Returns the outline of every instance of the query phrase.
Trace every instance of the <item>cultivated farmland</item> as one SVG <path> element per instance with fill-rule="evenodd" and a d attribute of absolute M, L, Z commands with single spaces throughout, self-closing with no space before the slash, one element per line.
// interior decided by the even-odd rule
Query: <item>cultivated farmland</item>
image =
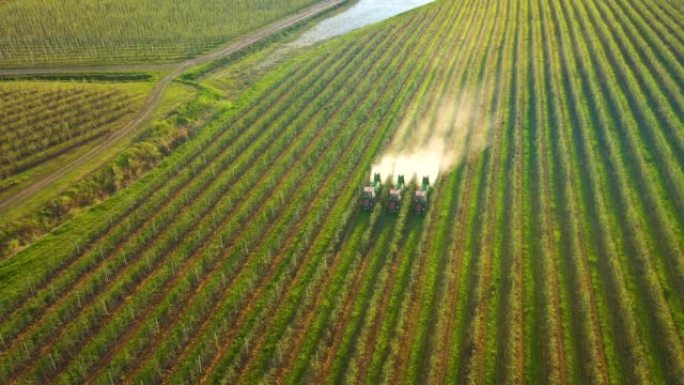
<path fill-rule="evenodd" d="M 0 260 L 0 383 L 192 384 L 323 383 L 400 384 L 415 383 L 682 384 L 684 376 L 684 6 L 678 2 L 637 0 L 466 0 L 442 1 L 326 43 L 276 68 L 234 103 L 239 107 L 224 111 L 142 180 L 71 220 L 16 255 Z M 400 159 L 437 151 L 440 157 L 435 172 L 428 212 L 418 216 L 407 203 L 395 214 L 387 213 L 387 185 L 371 212 L 359 209 L 359 192 L 385 158 Z M 402 194 L 409 203 L 417 187 L 412 183 Z"/>
<path fill-rule="evenodd" d="M 7 178 L 96 139 L 106 134 L 132 116 L 142 104 L 146 89 L 139 87 L 101 85 L 40 82 L 7 82 L 0 85 L 0 177 Z"/>
<path fill-rule="evenodd" d="M 39 0 L 10 1 L 0 7 L 0 67 L 13 67 L 29 65 L 64 65 L 157 62 L 161 61 L 168 62 L 189 58 L 208 51 L 242 35 L 315 3 L 315 0 L 233 0 L 229 1 L 187 0 L 144 1 L 138 0 L 86 0 L 70 0 L 51 2 Z"/>

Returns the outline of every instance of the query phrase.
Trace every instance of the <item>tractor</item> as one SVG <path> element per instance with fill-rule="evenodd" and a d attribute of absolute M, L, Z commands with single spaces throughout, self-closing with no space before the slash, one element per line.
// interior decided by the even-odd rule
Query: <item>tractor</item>
<path fill-rule="evenodd" d="M 361 205 L 362 209 L 370 211 L 374 208 L 378 194 L 380 193 L 382 183 L 380 174 L 375 173 L 371 184 L 363 188 L 361 199 Z"/>
<path fill-rule="evenodd" d="M 415 192 L 414 203 L 414 209 L 416 214 L 423 214 L 426 212 L 428 203 L 428 196 L 430 188 L 430 184 L 429 177 L 425 176 L 424 175 L 420 189 Z"/>
<path fill-rule="evenodd" d="M 401 195 L 403 190 L 405 186 L 404 176 L 399 174 L 397 182 L 394 188 L 390 189 L 389 196 L 388 209 L 389 213 L 395 213 L 400 210 L 401 204 Z"/>

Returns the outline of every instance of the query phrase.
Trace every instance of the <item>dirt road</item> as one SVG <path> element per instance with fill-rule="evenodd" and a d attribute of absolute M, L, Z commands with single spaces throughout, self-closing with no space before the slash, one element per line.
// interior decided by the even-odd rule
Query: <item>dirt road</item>
<path fill-rule="evenodd" d="M 51 184 L 56 181 L 70 171 L 90 161 L 99 153 L 126 137 L 144 123 L 160 100 L 161 96 L 171 82 L 188 69 L 195 66 L 229 56 L 284 30 L 333 8 L 348 0 L 326 0 L 312 6 L 299 13 L 262 28 L 250 35 L 231 43 L 216 51 L 169 66 L 168 64 L 154 65 L 106 66 L 76 67 L 69 69 L 63 67 L 26 69 L 0 70 L 0 75 L 27 75 L 50 74 L 76 71 L 81 72 L 123 71 L 146 69 L 173 69 L 169 74 L 162 78 L 152 91 L 144 105 L 135 118 L 121 129 L 114 132 L 83 155 L 49 175 L 43 177 L 25 189 L 0 202 L 0 213 L 6 209 L 20 204 Z"/>

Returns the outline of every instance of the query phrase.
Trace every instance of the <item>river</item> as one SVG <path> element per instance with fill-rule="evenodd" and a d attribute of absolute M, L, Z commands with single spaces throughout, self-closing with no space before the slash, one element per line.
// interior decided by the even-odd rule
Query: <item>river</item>
<path fill-rule="evenodd" d="M 433 2 L 435 0 L 360 0 L 345 11 L 322 21 L 304 33 L 296 40 L 288 44 L 292 47 L 297 48 L 309 46 L 326 39 L 342 35 L 356 29 L 387 19 L 391 17 L 426 4 Z"/>

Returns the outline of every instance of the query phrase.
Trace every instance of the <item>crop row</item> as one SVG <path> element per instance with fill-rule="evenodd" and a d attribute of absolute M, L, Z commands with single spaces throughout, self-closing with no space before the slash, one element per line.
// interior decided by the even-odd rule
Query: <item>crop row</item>
<path fill-rule="evenodd" d="M 446 298 L 446 293 L 455 294 L 454 280 L 460 270 L 461 263 L 468 263 L 468 259 L 458 254 L 457 246 L 461 247 L 463 243 L 457 243 L 462 233 L 455 230 L 459 227 L 456 214 L 468 212 L 465 208 L 468 201 L 459 198 L 467 198 L 473 187 L 472 168 L 469 166 L 451 174 L 440 190 L 451 192 L 443 198 L 445 206 L 439 210 L 442 214 L 431 235 L 421 247 L 424 259 L 413 294 L 415 299 L 411 308 L 411 312 L 407 314 L 408 329 L 403 332 L 412 338 L 403 343 L 402 351 L 395 353 L 408 359 L 407 364 L 400 364 L 406 368 L 406 373 L 391 377 L 394 382 L 410 381 L 427 376 L 431 370 L 430 364 L 439 363 L 443 365 L 447 362 L 444 342 L 452 328 L 448 320 L 454 320 L 447 312 L 453 308 L 443 305 L 442 301 L 450 302 L 454 298 Z M 470 82 L 481 82 L 484 71 L 470 71 L 466 68 L 480 68 L 480 61 L 485 60 L 489 44 L 472 45 L 464 57 L 468 59 L 461 64 L 465 70 L 460 70 L 460 78 L 448 83 L 460 90 L 471 88 Z M 476 119 L 454 122 L 456 133 L 452 138 L 459 138 L 465 162 L 472 164 L 469 158 L 474 132 L 481 128 Z M 495 30 L 505 25 L 492 19 L 478 23 L 476 14 L 471 17 L 474 24 L 479 26 L 479 32 L 489 39 L 495 39 L 502 35 Z M 463 96 L 453 101 L 457 105 L 470 102 Z M 479 92 L 467 96 L 476 98 L 473 102 L 479 106 Z M 494 5 L 493 14 L 497 15 L 504 9 Z M 472 9 L 486 9 L 474 5 Z M 459 219 L 465 218 L 462 214 Z"/>
<path fill-rule="evenodd" d="M 385 260 L 390 257 L 382 258 L 386 251 L 382 251 L 377 255 L 364 256 L 360 261 L 359 266 L 354 268 L 355 274 L 349 277 L 344 291 L 332 290 L 331 293 L 347 293 L 336 301 L 331 314 L 327 312 L 322 312 L 316 315 L 317 307 L 313 307 L 310 311 L 314 317 L 315 333 L 308 333 L 303 342 L 304 348 L 308 349 L 309 353 L 298 353 L 297 360 L 301 363 L 296 365 L 293 372 L 278 373 L 277 377 L 286 377 L 286 382 L 295 383 L 302 381 L 307 372 L 316 371 L 315 377 L 311 377 L 310 380 L 319 382 L 328 381 L 341 381 L 342 373 L 353 374 L 347 368 L 350 353 L 339 354 L 338 347 L 343 349 L 346 344 L 348 352 L 357 341 L 355 337 L 341 340 L 331 341 L 332 336 L 338 337 L 341 333 L 339 329 L 344 328 L 348 330 L 350 326 L 345 326 L 351 320 L 347 317 L 352 316 L 357 319 L 365 315 L 359 309 L 365 308 L 365 306 L 358 307 L 357 300 L 368 300 L 368 295 L 358 297 L 354 294 L 361 283 L 351 283 L 357 280 L 371 278 L 366 275 L 370 265 L 376 268 L 369 270 L 379 274 L 380 265 L 376 265 L 380 261 Z M 388 249 L 390 253 L 395 253 L 402 236 L 403 225 L 399 225 L 393 239 L 389 244 Z M 428 79 L 432 74 L 424 74 L 420 82 L 416 84 L 417 89 L 411 92 L 418 92 L 418 98 L 422 97 L 422 90 Z M 440 57 L 435 57 L 430 63 L 425 62 L 420 65 L 432 65 L 439 63 Z M 424 49 L 432 49 L 432 44 L 439 44 L 439 39 L 433 39 L 429 47 Z M 307 358 L 312 355 L 319 358 L 314 362 L 308 362 Z M 448 35 L 447 31 L 440 31 L 442 40 Z M 346 311 L 352 306 L 356 306 L 356 310 Z M 403 119 L 411 119 L 410 115 L 404 115 Z M 445 18 L 452 18 L 452 15 L 445 14 Z M 356 329 L 356 333 L 363 333 L 363 330 Z M 284 365 L 290 366 L 286 358 Z M 305 326 L 300 330 L 307 330 Z M 371 289 L 367 285 L 367 290 Z"/>
<path fill-rule="evenodd" d="M 22 97 L 8 101 L 6 111 L 12 111 L 1 118 L 0 141 L 0 174 L 7 177 L 27 169 L 77 146 L 92 140 L 110 131 L 112 127 L 134 111 L 135 107 L 142 99 L 138 96 L 133 98 L 124 91 L 111 89 L 67 88 L 62 92 L 46 91 L 37 95 L 48 96 L 37 100 Z"/>
<path fill-rule="evenodd" d="M 115 239 L 119 246 L 120 247 L 107 246 L 107 244 L 103 245 L 98 245 L 91 247 L 94 251 L 91 255 L 100 255 L 102 261 L 104 252 L 103 251 L 120 252 L 122 247 L 126 247 L 128 243 L 131 243 L 133 248 L 137 244 L 148 244 L 151 239 L 161 233 L 165 229 L 164 224 L 167 224 L 175 215 L 179 215 L 181 213 L 181 209 L 189 202 L 189 199 L 194 199 L 199 192 L 203 190 L 206 185 L 199 184 L 189 194 L 187 190 L 181 190 L 174 195 L 174 200 L 169 200 L 171 192 L 167 191 L 161 190 L 161 194 L 157 195 L 163 200 L 166 200 L 166 205 L 162 211 L 158 206 L 150 204 L 154 210 L 150 211 L 160 215 L 154 216 L 145 223 L 148 228 L 149 234 L 145 234 L 146 238 L 137 238 L 133 237 L 140 234 L 134 231 L 129 235 L 134 242 L 125 242 L 125 239 L 117 238 Z M 204 168 L 204 175 L 211 176 L 212 179 L 216 176 L 217 164 L 219 165 L 219 170 L 222 170 L 220 164 L 230 164 L 236 160 L 236 157 L 241 151 L 234 151 L 226 155 L 210 168 Z M 73 291 L 79 282 L 83 282 L 87 278 L 92 279 L 92 276 L 88 274 L 94 272 L 89 272 L 78 280 L 75 280 L 67 274 L 62 275 L 68 280 L 60 279 L 64 286 L 71 284 L 72 286 L 67 288 Z M 100 265 L 94 273 L 102 274 L 102 270 L 114 278 L 118 270 L 120 265 Z M 122 227 L 124 231 L 131 230 L 130 222 L 127 227 L 125 222 Z M 246 140 L 244 141 L 236 141 L 234 145 L 239 145 L 250 142 Z M 211 155 L 211 151 L 204 152 L 204 157 Z M 178 208 L 176 210 L 165 210 L 170 207 Z M 199 173 L 198 168 L 197 171 L 188 172 L 188 174 Z M 231 137 L 227 134 L 228 140 L 235 139 L 235 137 Z M 20 315 L 15 318 L 25 318 L 25 316 Z M 62 292 L 62 298 L 64 298 L 64 292 Z M 78 271 L 75 273 L 79 274 L 82 272 Z M 128 261 L 124 257 L 124 262 Z M 44 297 L 43 301 L 48 299 Z M 227 141 L 223 144 L 231 142 Z M 61 283 L 59 287 L 63 287 Z M 179 178 L 182 182 L 182 178 Z"/>
<path fill-rule="evenodd" d="M 124 0 L 115 4 L 83 3 L 48 3 L 32 0 L 23 2 L 7 4 L 0 8 L 0 15 L 5 22 L 0 28 L 0 65 L 17 67 L 40 64 L 133 63 L 144 61 L 174 61 L 187 58 L 212 49 L 302 10 L 317 3 L 312 0 L 261 0 L 257 2 L 242 0 L 208 5 L 199 0 L 179 1 L 154 5 L 136 0 Z"/>
<path fill-rule="evenodd" d="M 340 367 L 339 365 L 350 365 L 348 364 L 341 364 L 347 360 L 345 357 L 349 354 L 344 354 L 337 356 L 335 361 L 331 359 L 326 359 L 325 357 L 330 354 L 330 350 L 326 349 L 328 352 L 319 350 L 329 344 L 324 341 L 332 336 L 336 336 L 337 334 L 334 329 L 334 325 L 333 328 L 330 332 L 325 332 L 325 339 L 317 343 L 319 347 L 314 351 L 304 355 L 299 358 L 303 361 L 307 360 L 308 361 L 306 357 L 310 357 L 313 355 L 320 358 L 311 363 L 306 364 L 316 370 L 317 366 L 316 362 L 320 362 L 323 364 L 323 368 L 318 368 L 319 372 L 320 370 L 319 376 L 326 376 L 330 375 L 335 376 L 339 379 L 340 374 L 345 372 L 345 366 Z M 345 322 L 347 313 L 343 310 L 349 305 L 342 306 L 342 302 L 338 305 L 334 314 L 339 314 L 330 318 L 318 318 L 322 320 L 329 319 L 337 319 L 341 318 L 340 322 Z M 287 377 L 289 381 L 297 382 L 301 380 L 302 373 L 294 377 Z M 328 362 L 328 365 L 335 365 L 333 368 L 334 372 L 330 374 L 326 373 L 326 362 Z M 316 336 L 315 332 L 312 336 L 311 332 L 309 335 L 310 337 L 305 340 L 310 341 L 315 341 L 317 337 L 319 339 L 321 338 Z M 347 298 L 346 303 L 351 304 L 350 300 L 357 299 L 354 295 L 350 294 Z M 421 88 L 426 84 L 430 83 L 425 77 L 421 82 Z M 364 258 L 364 262 L 362 265 L 360 270 L 364 271 L 364 266 L 368 266 L 367 263 L 367 258 Z M 301 373 L 303 369 L 307 368 L 299 366 L 300 370 L 295 369 L 297 374 L 297 372 Z M 355 339 L 350 339 L 346 344 L 352 343 Z M 433 41 L 439 46 L 438 39 Z M 309 343 L 304 342 L 305 346 L 311 345 Z M 334 353 L 335 349 L 333 344 L 332 350 Z M 339 364 L 335 364 L 334 361 L 339 362 Z M 359 333 L 363 334 L 363 329 Z M 349 287 L 351 288 L 355 286 L 355 285 Z M 325 315 L 325 317 L 331 317 L 329 316 Z M 344 341 L 340 343 L 345 344 Z M 449 36 L 446 33 L 445 36 Z M 358 312 L 354 312 L 355 315 Z M 321 323 L 317 323 L 318 326 Z M 328 325 L 332 325 L 329 322 Z M 345 361 L 338 361 L 343 360 Z"/>
<path fill-rule="evenodd" d="M 206 163 L 207 157 L 219 150 L 221 147 L 233 142 L 237 145 L 243 145 L 249 143 L 253 140 L 254 136 L 249 137 L 249 131 L 245 135 L 246 139 L 242 141 L 236 141 L 237 137 L 236 133 L 240 132 L 237 127 L 232 130 L 218 130 L 215 128 L 215 132 L 221 133 L 223 137 L 219 140 L 213 137 L 212 146 L 207 146 L 199 147 L 200 150 L 205 150 L 202 156 L 192 156 L 196 163 L 191 165 L 191 170 L 184 170 L 186 175 L 190 175 L 193 173 L 197 173 L 202 170 L 208 170 L 209 175 L 215 175 L 217 168 L 215 163 L 211 168 L 201 166 Z M 184 186 L 188 179 L 181 177 L 171 180 L 177 184 L 169 183 L 171 190 L 166 190 L 162 188 L 158 189 L 159 193 L 153 197 L 159 197 L 159 201 L 167 201 L 173 191 L 173 189 Z M 160 230 L 161 227 L 169 217 L 155 218 L 163 220 L 159 222 L 159 225 L 155 225 L 154 222 L 145 224 L 154 229 Z M 146 203 L 154 209 L 146 212 L 152 212 L 160 208 L 151 203 L 155 201 L 150 202 L 149 197 L 144 195 L 140 198 L 147 199 Z M 232 150 L 233 157 L 226 157 L 226 161 L 227 163 L 235 160 L 235 155 L 240 154 L 240 151 Z M 116 224 L 125 229 L 132 227 L 129 219 L 135 219 L 135 217 L 132 218 L 128 217 L 130 223 Z M 184 197 L 186 204 L 188 199 L 187 191 L 180 191 L 185 193 L 180 195 L 182 202 Z M 90 247 L 94 250 L 102 253 L 102 249 L 97 247 Z M 260 126 L 256 126 L 252 134 L 253 135 L 259 132 L 258 130 Z M 145 211 L 142 211 L 141 216 L 144 218 Z M 254 123 L 247 118 L 246 122 Z M 114 240 L 121 242 L 123 239 L 116 239 Z M 269 118 L 267 114 L 266 118 Z"/>
<path fill-rule="evenodd" d="M 609 90 L 614 82 L 601 82 L 596 78 L 592 78 L 592 69 L 596 68 L 602 71 L 605 67 L 605 63 L 595 63 L 583 69 L 589 74 L 589 80 L 594 79 L 591 81 L 586 81 L 581 84 L 582 91 L 574 91 L 575 96 L 582 92 L 592 97 L 589 103 L 582 102 L 575 105 L 582 106 L 583 113 L 576 118 L 588 120 L 594 119 L 594 123 L 587 124 L 579 120 L 576 121 L 578 125 L 584 127 L 588 126 L 600 128 L 606 128 L 612 126 L 617 120 L 619 128 L 620 116 L 626 117 L 630 114 L 622 112 L 617 115 L 611 115 L 607 112 L 611 107 L 606 107 L 606 103 L 615 103 L 610 99 L 618 95 L 629 95 L 623 91 Z M 619 234 L 623 231 L 629 231 L 630 221 L 638 221 L 638 218 L 648 218 L 648 214 L 643 212 L 634 217 L 634 211 L 626 218 L 622 218 L 610 225 L 608 221 L 614 221 L 615 215 L 622 212 L 609 202 L 619 202 L 625 198 L 619 198 L 619 195 L 613 195 L 602 203 L 597 203 L 599 218 L 603 218 L 605 224 L 596 224 L 594 231 L 603 233 L 604 240 L 611 243 L 598 251 L 599 255 L 606 253 L 611 253 L 618 252 L 614 259 L 619 255 L 625 255 L 618 251 L 620 247 L 620 243 L 627 240 Z M 633 186 L 643 186 L 644 183 L 633 179 L 635 174 L 631 176 L 626 176 L 623 170 L 634 170 L 632 161 L 624 168 L 620 166 L 621 162 L 616 158 L 607 158 L 603 162 L 596 160 L 589 155 L 589 161 L 584 160 L 574 163 L 579 165 L 584 164 L 596 167 L 595 161 L 599 164 L 606 164 L 613 169 L 609 172 L 614 176 L 610 179 L 606 179 L 605 169 L 597 168 L 587 171 L 594 182 L 587 182 L 587 185 L 592 185 L 596 188 L 605 189 L 606 186 L 610 188 L 606 191 L 596 192 L 593 194 L 599 196 L 606 194 L 621 194 L 614 188 L 621 185 L 623 191 L 630 191 L 623 183 L 627 180 L 632 179 L 628 183 Z M 644 354 L 644 346 L 639 341 L 640 337 L 635 336 L 637 325 L 646 326 L 644 322 L 638 319 L 635 319 L 635 315 L 624 309 L 625 305 L 620 305 L 624 308 L 612 312 L 616 314 L 621 314 L 620 319 L 612 322 L 603 320 L 603 326 L 607 327 L 620 325 L 624 328 L 621 332 L 617 332 L 618 343 L 625 343 L 632 347 L 632 353 L 630 358 L 622 362 L 632 362 L 639 355 Z M 575 141 L 580 141 L 591 140 L 593 144 L 583 144 L 581 148 L 590 149 L 596 149 L 596 143 L 600 143 L 610 150 L 599 152 L 596 156 L 605 156 L 608 154 L 615 154 L 615 145 L 620 145 L 624 154 L 625 150 L 628 153 L 635 151 L 624 145 L 628 145 L 629 136 L 615 137 L 615 130 L 599 131 L 590 130 L 582 136 L 577 137 L 575 133 Z M 612 258 L 602 259 L 599 260 L 612 262 L 605 268 L 610 268 L 611 275 L 615 277 L 612 281 L 617 285 L 617 290 L 623 290 L 618 295 L 623 304 L 627 301 L 632 301 L 633 296 L 624 291 L 624 285 L 627 283 L 625 273 L 629 271 L 629 266 L 633 263 L 623 259 L 619 265 L 615 265 L 616 261 Z M 643 381 L 647 381 L 647 378 L 657 375 L 654 373 L 649 373 L 642 362 L 640 365 L 632 367 L 637 371 L 633 374 L 633 378 L 639 378 Z M 584 48 L 583 44 L 591 44 L 591 38 L 586 36 L 584 41 L 575 42 L 575 50 L 582 53 L 581 58 L 587 60 L 592 57 L 587 51 L 581 52 Z M 648 199 L 659 194 L 652 191 L 644 191 L 644 198 Z M 567 84 L 563 86 L 571 91 L 579 86 L 572 84 Z M 608 88 L 598 89 L 594 86 L 608 83 Z M 634 201 L 626 205 L 636 208 L 640 206 Z M 674 225 L 670 223 L 667 228 L 660 229 L 666 233 Z M 607 232 L 601 227 L 606 226 L 614 231 Z M 566 16 L 567 20 L 578 20 L 576 17 Z M 648 242 L 642 238 L 639 242 L 642 246 Z M 637 245 L 627 246 L 632 250 L 641 246 Z M 620 370 L 612 370 L 611 375 L 617 375 Z M 650 280 L 645 276 L 639 278 L 639 281 Z M 611 340 L 606 340 L 606 346 L 612 346 Z M 615 348 L 610 348 L 609 352 L 609 357 L 616 353 L 610 351 Z M 663 179 L 657 178 L 650 178 L 651 182 Z M 645 138 L 643 134 L 639 134 L 640 141 Z M 612 301 L 606 300 L 605 304 L 610 306 Z M 623 342 L 619 341 L 626 337 L 630 340 Z M 586 156 L 582 156 L 578 159 L 586 159 Z M 616 366 L 617 362 L 609 362 Z M 587 197 L 591 203 L 592 197 Z M 605 313 L 599 308 L 599 312 Z M 611 41 L 606 38 L 606 42 Z M 632 166 L 628 165 L 632 162 Z M 623 225 L 616 225 L 620 223 Z"/>
<path fill-rule="evenodd" d="M 112 90 L 105 92 L 87 88 L 72 88 L 42 89 L 38 87 L 28 88 L 15 88 L 7 87 L 0 99 L 3 107 L 0 120 L 4 124 L 0 128 L 0 132 L 4 134 L 9 130 L 6 124 L 10 124 L 14 121 L 29 118 L 37 120 L 50 115 L 52 111 L 66 109 L 68 105 L 82 99 L 99 97 L 113 96 L 116 92 Z"/>
<path fill-rule="evenodd" d="M 84 106 L 88 113 L 96 113 L 95 117 L 86 115 L 84 110 L 77 111 L 81 113 L 78 117 L 74 116 L 74 120 L 66 122 L 57 117 L 58 123 L 45 123 L 45 129 L 39 130 L 12 143 L 5 153 L 7 157 L 1 160 L 0 172 L 5 177 L 18 173 L 104 135 L 111 131 L 114 126 L 132 114 L 136 110 L 126 101 L 122 100 L 117 103 L 106 102 L 99 105 Z M 21 131 L 31 131 L 29 128 Z"/>

